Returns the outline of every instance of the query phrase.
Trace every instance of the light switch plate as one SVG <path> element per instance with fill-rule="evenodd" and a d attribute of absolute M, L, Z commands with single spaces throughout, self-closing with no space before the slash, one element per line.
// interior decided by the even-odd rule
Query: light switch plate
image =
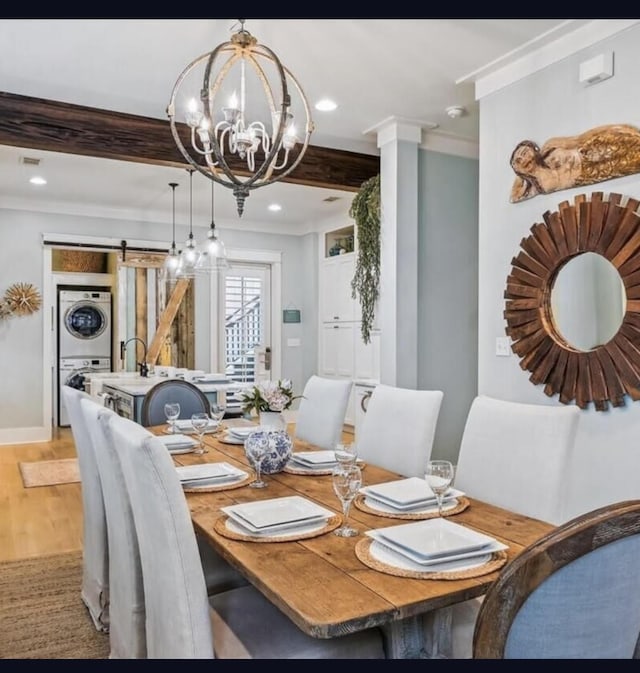
<path fill-rule="evenodd" d="M 290 347 L 298 347 L 302 344 L 300 338 L 287 338 L 287 346 Z"/>
<path fill-rule="evenodd" d="M 496 356 L 502 356 L 502 357 L 511 355 L 510 341 L 509 337 L 497 337 L 496 340 L 495 352 Z"/>

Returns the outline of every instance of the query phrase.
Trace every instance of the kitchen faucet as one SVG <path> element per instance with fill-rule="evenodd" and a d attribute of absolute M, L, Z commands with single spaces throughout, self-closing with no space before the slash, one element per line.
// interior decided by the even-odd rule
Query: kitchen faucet
<path fill-rule="evenodd" d="M 143 357 L 141 362 L 137 363 L 140 369 L 140 377 L 148 377 L 149 371 L 149 367 L 146 361 L 147 357 L 147 346 L 144 340 L 138 337 L 134 337 L 124 341 L 120 341 L 120 358 L 124 363 L 124 358 L 127 344 L 133 341 L 139 341 L 142 345 L 144 349 Z"/>

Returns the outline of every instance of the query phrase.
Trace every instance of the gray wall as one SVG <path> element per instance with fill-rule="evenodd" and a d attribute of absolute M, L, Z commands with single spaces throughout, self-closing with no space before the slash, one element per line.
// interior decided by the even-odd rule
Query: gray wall
<path fill-rule="evenodd" d="M 282 375 L 293 379 L 295 390 L 301 390 L 307 378 L 316 371 L 317 327 L 315 319 L 317 260 L 314 235 L 302 236 L 277 235 L 220 229 L 220 235 L 228 248 L 242 248 L 282 251 L 282 307 L 291 303 L 302 310 L 302 323 L 293 325 L 283 325 Z M 150 223 L 0 209 L 0 294 L 13 282 L 30 282 L 43 291 L 43 261 L 42 232 L 134 239 L 166 241 L 166 225 Z M 0 320 L 0 428 L 39 427 L 42 423 L 43 321 L 50 317 L 42 310 L 32 316 Z M 196 288 L 196 367 L 208 369 L 210 336 L 209 332 L 208 283 L 199 282 Z M 301 347 L 287 347 L 286 337 L 301 338 Z M 189 232 L 186 228 L 177 227 L 176 240 L 183 241 Z M 206 228 L 193 228 L 197 241 L 206 236 Z"/>
<path fill-rule="evenodd" d="M 419 154 L 419 182 L 418 367 L 418 389 L 441 389 L 444 393 L 432 453 L 433 457 L 456 459 L 466 416 L 477 389 L 477 325 L 478 231 L 477 226 L 478 192 L 478 160 L 421 150 Z"/>
<path fill-rule="evenodd" d="M 479 325 L 478 392 L 503 399 L 558 406 L 557 397 L 549 398 L 543 393 L 543 386 L 534 386 L 528 379 L 529 373 L 521 370 L 517 356 L 495 357 L 495 338 L 505 334 L 503 293 L 512 257 L 518 253 L 520 242 L 546 210 L 555 211 L 561 201 L 573 199 L 576 194 L 589 194 L 594 191 L 617 192 L 627 196 L 640 197 L 640 174 L 579 188 L 541 195 L 517 204 L 508 203 L 514 175 L 509 165 L 510 154 L 518 142 L 528 138 L 541 145 L 550 137 L 577 134 L 603 124 L 624 123 L 639 125 L 637 67 L 640 57 L 640 27 L 633 27 L 490 95 L 480 101 Z M 593 408 L 582 411 L 573 470 L 567 476 L 570 514 L 576 514 L 613 501 L 640 497 L 640 450 L 638 446 L 638 429 L 640 425 L 640 403 L 627 399 L 626 407 L 597 413 Z M 579 63 L 608 50 L 614 50 L 615 77 L 586 88 L 578 82 Z M 613 472 L 606 480 L 601 479 L 604 465 Z"/>

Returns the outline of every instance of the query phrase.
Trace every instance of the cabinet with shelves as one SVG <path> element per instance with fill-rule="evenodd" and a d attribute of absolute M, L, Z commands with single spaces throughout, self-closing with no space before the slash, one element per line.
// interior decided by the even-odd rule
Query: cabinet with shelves
<path fill-rule="evenodd" d="M 357 302 L 352 298 L 351 283 L 355 269 L 355 258 L 354 253 L 347 253 L 342 255 L 323 259 L 320 265 L 320 309 L 322 322 L 351 322 L 357 319 Z"/>

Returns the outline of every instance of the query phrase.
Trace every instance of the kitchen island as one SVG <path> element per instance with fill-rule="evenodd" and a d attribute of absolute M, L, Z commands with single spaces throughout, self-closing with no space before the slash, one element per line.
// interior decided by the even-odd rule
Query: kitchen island
<path fill-rule="evenodd" d="M 102 404 L 113 409 L 120 415 L 140 423 L 142 404 L 146 394 L 154 385 L 170 379 L 164 376 L 157 376 L 143 377 L 126 373 L 120 375 L 116 374 L 109 375 L 90 376 L 85 383 L 85 389 Z M 222 380 L 211 382 L 193 382 L 207 397 L 211 403 L 222 402 L 226 403 L 228 394 L 238 391 L 252 384 L 248 384 Z M 240 411 L 239 406 L 238 409 L 229 409 L 229 411 Z"/>

